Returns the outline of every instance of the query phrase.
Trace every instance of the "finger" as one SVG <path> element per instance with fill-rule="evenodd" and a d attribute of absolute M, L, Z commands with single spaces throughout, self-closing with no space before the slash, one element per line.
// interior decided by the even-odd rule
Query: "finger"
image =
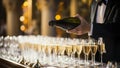
<path fill-rule="evenodd" d="M 73 17 L 79 17 L 81 15 L 77 14 Z"/>
<path fill-rule="evenodd" d="M 70 33 L 70 31 L 68 30 L 65 31 L 68 33 Z"/>
<path fill-rule="evenodd" d="M 82 32 L 80 31 L 76 31 L 74 32 L 69 32 L 76 35 L 82 35 Z"/>
<path fill-rule="evenodd" d="M 66 32 L 71 33 L 77 33 L 77 30 L 75 29 L 71 29 L 73 30 L 69 30 Z"/>
<path fill-rule="evenodd" d="M 85 19 L 80 15 L 78 14 L 77 13 L 75 17 L 77 17 L 81 20 Z"/>
<path fill-rule="evenodd" d="M 67 33 L 73 33 L 73 31 L 71 30 L 66 30 Z"/>

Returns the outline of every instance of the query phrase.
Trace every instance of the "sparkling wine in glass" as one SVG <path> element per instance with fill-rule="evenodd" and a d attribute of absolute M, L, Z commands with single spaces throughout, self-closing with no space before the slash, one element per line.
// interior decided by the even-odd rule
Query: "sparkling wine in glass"
<path fill-rule="evenodd" d="M 67 55 L 70 56 L 72 52 L 72 46 L 71 45 L 67 45 L 66 48 Z"/>
<path fill-rule="evenodd" d="M 54 44 L 52 48 L 53 48 L 53 61 L 55 61 L 55 63 L 59 61 L 57 61 L 58 59 L 58 44 Z"/>
<path fill-rule="evenodd" d="M 103 38 L 101 36 L 98 40 L 98 50 L 100 53 L 101 57 L 101 63 L 103 66 L 103 60 L 102 59 L 103 59 L 102 55 L 104 54 L 102 53 L 106 53 L 105 44 L 103 41 Z"/>
<path fill-rule="evenodd" d="M 64 58 L 66 57 L 63 57 L 66 49 L 66 45 L 62 44 L 58 45 L 58 60 L 57 61 L 59 65 L 60 63 L 60 66 L 64 64 L 61 64 L 64 62 Z"/>
<path fill-rule="evenodd" d="M 82 45 L 78 45 L 77 44 L 76 49 L 78 56 L 79 60 L 80 59 L 80 55 L 82 50 Z"/>
<path fill-rule="evenodd" d="M 95 65 L 95 57 L 98 47 L 96 44 L 92 44 L 94 45 L 91 45 L 91 49 L 92 59 L 92 64 Z"/>
<path fill-rule="evenodd" d="M 53 51 L 54 55 L 57 55 L 58 53 L 58 45 L 56 43 L 53 47 Z"/>
<path fill-rule="evenodd" d="M 65 49 L 65 45 L 59 45 L 58 48 L 58 54 L 62 56 L 63 56 L 66 48 Z"/>
<path fill-rule="evenodd" d="M 85 55 L 85 65 L 89 64 L 88 63 L 88 59 L 91 48 L 91 46 L 89 45 L 83 45 L 82 49 L 83 47 L 83 52 Z"/>
<path fill-rule="evenodd" d="M 77 45 L 74 45 L 73 43 L 72 48 L 72 54 L 74 55 L 75 54 L 77 50 L 76 51 Z"/>

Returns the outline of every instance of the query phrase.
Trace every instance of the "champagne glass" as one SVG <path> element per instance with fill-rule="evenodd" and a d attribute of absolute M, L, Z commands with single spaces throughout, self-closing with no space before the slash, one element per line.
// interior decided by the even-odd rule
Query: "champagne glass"
<path fill-rule="evenodd" d="M 82 51 L 82 45 L 80 44 L 81 45 L 77 45 L 76 48 L 77 55 L 78 59 L 79 59 L 78 64 L 81 64 L 80 60 L 81 62 L 81 60 L 80 56 Z"/>
<path fill-rule="evenodd" d="M 83 48 L 83 52 L 85 55 L 85 67 L 88 63 L 88 59 L 91 48 L 90 43 L 89 45 L 88 40 L 85 40 L 85 42 L 82 48 Z"/>
<path fill-rule="evenodd" d="M 46 61 L 46 48 L 47 50 L 46 45 L 44 42 L 41 47 L 42 51 L 42 60 L 43 62 L 41 63 L 46 64 L 45 59 Z"/>
<path fill-rule="evenodd" d="M 71 41 L 69 38 L 68 42 L 69 41 L 68 43 L 67 41 L 66 48 L 66 52 L 68 57 L 65 59 L 67 59 L 66 62 L 68 62 L 68 66 L 72 64 L 71 61 L 72 61 L 71 57 L 72 53 L 72 46 L 69 42 Z"/>
<path fill-rule="evenodd" d="M 95 57 L 97 50 L 98 46 L 94 43 L 95 44 L 91 44 L 91 48 L 92 60 L 92 65 L 95 65 Z"/>
<path fill-rule="evenodd" d="M 77 52 L 76 47 L 77 49 L 77 44 L 73 44 L 72 47 L 72 57 L 74 55 L 75 58 L 75 53 Z"/>
<path fill-rule="evenodd" d="M 41 44 L 38 44 L 38 53 L 42 54 L 41 53 L 42 50 L 41 49 Z"/>
<path fill-rule="evenodd" d="M 58 48 L 58 54 L 62 56 L 63 56 L 66 48 L 64 47 L 67 45 L 62 44 L 64 45 L 59 45 Z"/>
<path fill-rule="evenodd" d="M 79 55 L 81 48 L 79 51 L 79 47 L 80 43 L 79 45 L 79 39 L 74 39 L 71 41 L 72 43 L 71 42 L 72 46 L 72 51 L 71 58 L 74 59 L 72 57 L 74 56 L 75 59 L 75 54 L 77 51 L 78 57 L 79 58 L 81 57 L 79 56 L 80 54 Z"/>
<path fill-rule="evenodd" d="M 61 55 L 59 56 L 58 57 L 58 62 L 60 65 L 61 67 L 62 63 L 63 62 L 64 62 L 63 58 L 64 59 L 63 57 L 66 49 L 66 45 L 65 44 L 61 44 L 59 45 L 58 46 L 58 55 Z"/>
<path fill-rule="evenodd" d="M 77 44 L 76 49 L 78 56 L 79 60 L 80 59 L 80 55 L 82 50 L 82 45 L 78 45 Z"/>
<path fill-rule="evenodd" d="M 53 46 L 53 54 L 56 55 L 58 54 L 58 46 L 59 45 L 55 44 Z"/>
<path fill-rule="evenodd" d="M 101 64 L 103 65 L 103 60 L 102 59 L 103 59 L 102 55 L 104 54 L 102 53 L 106 53 L 105 44 L 104 42 L 103 44 L 103 38 L 101 36 L 98 40 L 98 44 L 99 48 L 98 46 L 99 49 L 98 49 L 100 53 L 101 57 Z"/>
<path fill-rule="evenodd" d="M 49 62 L 47 63 L 51 64 L 52 62 L 52 54 L 51 54 L 53 49 L 53 45 L 51 44 L 47 45 L 46 44 L 46 49 L 49 60 Z"/>
<path fill-rule="evenodd" d="M 57 56 L 58 52 L 58 45 L 56 44 L 54 44 L 52 48 L 53 48 L 53 59 L 54 63 L 57 63 L 58 61 L 57 62 L 58 58 Z"/>
<path fill-rule="evenodd" d="M 70 56 L 72 52 L 72 46 L 71 45 L 67 45 L 66 48 L 67 55 Z"/>

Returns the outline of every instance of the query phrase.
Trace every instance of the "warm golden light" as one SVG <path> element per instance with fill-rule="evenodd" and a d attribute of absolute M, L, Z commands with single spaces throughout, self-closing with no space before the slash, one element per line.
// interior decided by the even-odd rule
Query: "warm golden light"
<path fill-rule="evenodd" d="M 28 5 L 28 1 L 25 1 L 23 4 L 24 7 L 27 7 Z"/>
<path fill-rule="evenodd" d="M 88 2 L 88 0 L 82 0 L 82 1 L 84 4 Z"/>
<path fill-rule="evenodd" d="M 20 29 L 22 30 L 20 31 L 25 31 L 25 29 L 26 29 L 24 25 L 21 25 Z"/>
<path fill-rule="evenodd" d="M 23 17 L 22 15 L 20 18 L 20 22 L 21 20 L 23 22 L 25 19 L 24 15 Z"/>
<path fill-rule="evenodd" d="M 61 15 L 57 14 L 55 17 L 56 20 L 60 20 L 61 19 Z"/>
<path fill-rule="evenodd" d="M 24 24 L 28 24 L 28 19 L 25 19 L 23 23 Z"/>

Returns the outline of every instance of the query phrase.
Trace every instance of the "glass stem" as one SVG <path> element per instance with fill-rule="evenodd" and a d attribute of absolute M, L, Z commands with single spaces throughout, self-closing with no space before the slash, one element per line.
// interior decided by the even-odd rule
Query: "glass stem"
<path fill-rule="evenodd" d="M 85 68 L 87 67 L 87 55 L 83 55 L 85 56 L 85 63 L 84 61 L 85 65 Z"/>
<path fill-rule="evenodd" d="M 88 64 L 88 55 L 86 55 L 87 61 Z"/>
<path fill-rule="evenodd" d="M 78 54 L 78 59 L 80 59 L 80 54 Z"/>
<path fill-rule="evenodd" d="M 95 55 L 93 55 L 93 66 L 95 63 Z"/>
<path fill-rule="evenodd" d="M 73 59 L 73 57 L 74 53 L 71 53 L 71 59 Z"/>
<path fill-rule="evenodd" d="M 86 66 L 87 59 L 85 54 L 85 64 Z"/>

